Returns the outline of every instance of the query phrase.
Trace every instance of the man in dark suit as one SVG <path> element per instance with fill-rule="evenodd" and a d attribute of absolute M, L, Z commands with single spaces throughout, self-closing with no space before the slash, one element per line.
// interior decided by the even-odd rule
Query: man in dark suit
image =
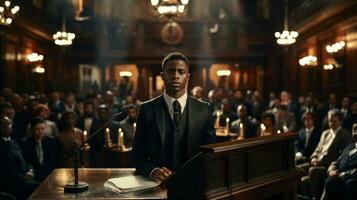
<path fill-rule="evenodd" d="M 98 120 L 95 116 L 94 110 L 95 112 L 95 106 L 94 102 L 90 101 L 86 101 L 84 104 L 83 111 L 83 116 L 79 117 L 78 121 L 77 119 L 77 123 L 76 127 L 84 131 L 84 130 L 90 133 L 91 135 L 90 131 L 91 131 L 93 127 L 96 127 L 96 122 L 97 124 Z"/>
<path fill-rule="evenodd" d="M 12 129 L 12 125 L 9 118 L 0 114 L 0 179 L 0 187 L 3 191 L 11 194 L 15 196 L 19 199 L 25 199 L 40 185 L 36 182 L 32 181 L 33 176 L 33 172 L 30 170 L 23 157 L 22 151 L 15 140 L 11 139 Z"/>
<path fill-rule="evenodd" d="M 298 134 L 298 138 L 295 143 L 295 151 L 296 155 L 295 158 L 296 164 L 300 164 L 306 162 L 308 162 L 310 157 L 314 151 L 319 142 L 321 134 L 321 132 L 315 125 L 315 115 L 311 112 L 307 112 L 302 115 L 302 120 L 304 124 L 304 128 L 301 129 Z"/>
<path fill-rule="evenodd" d="M 26 138 L 23 142 L 21 146 L 23 151 L 24 157 L 26 162 L 30 164 L 34 171 L 34 179 L 38 181 L 43 181 L 52 171 L 56 167 L 58 158 L 58 149 L 56 139 L 48 137 L 45 133 L 45 120 L 40 117 L 36 117 L 31 120 L 31 136 Z"/>
<path fill-rule="evenodd" d="M 148 178 L 159 181 L 164 181 L 179 167 L 186 161 L 197 153 L 199 146 L 205 144 L 213 142 L 215 138 L 215 132 L 212 121 L 212 116 L 209 104 L 193 98 L 187 95 L 187 84 L 190 76 L 189 71 L 189 61 L 182 53 L 171 53 L 165 57 L 162 63 L 162 69 L 161 76 L 165 85 L 165 92 L 160 96 L 144 103 L 141 105 L 137 120 L 137 124 L 132 153 L 134 164 L 138 173 Z"/>
<path fill-rule="evenodd" d="M 322 133 L 319 143 L 311 157 L 311 166 L 309 169 L 309 175 L 301 178 L 303 192 L 307 195 L 312 194 L 312 196 L 318 199 L 320 198 L 323 188 L 324 181 L 327 175 L 327 169 L 331 163 L 337 159 L 345 147 L 351 142 L 352 138 L 350 133 L 341 127 L 342 119 L 343 117 L 341 113 L 338 109 L 333 109 L 328 112 L 328 121 L 330 128 Z"/>
<path fill-rule="evenodd" d="M 356 130 L 353 130 L 353 136 L 354 142 L 347 146 L 337 161 L 333 162 L 330 166 L 328 170 L 328 177 L 325 183 L 324 191 L 321 199 L 326 200 L 342 199 L 347 200 L 354 200 L 357 196 L 357 190 L 356 192 L 357 184 L 357 124 L 354 124 Z"/>
<path fill-rule="evenodd" d="M 236 133 L 241 136 L 241 137 L 246 138 L 256 137 L 257 129 L 257 124 L 248 118 L 248 114 L 247 107 L 244 105 L 239 105 L 237 108 L 237 112 L 239 117 L 240 118 L 232 122 L 230 130 L 231 132 Z M 243 130 L 241 130 L 241 123 L 242 125 Z M 240 132 L 242 131 L 243 133 Z"/>

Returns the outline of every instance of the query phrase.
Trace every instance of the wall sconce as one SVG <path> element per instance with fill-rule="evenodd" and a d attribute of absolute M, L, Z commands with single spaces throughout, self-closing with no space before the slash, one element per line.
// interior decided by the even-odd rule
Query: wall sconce
<path fill-rule="evenodd" d="M 328 45 L 326 46 L 326 50 L 329 54 L 333 54 L 338 52 L 343 49 L 344 45 L 345 47 L 345 42 L 343 41 L 339 41 L 341 42 L 337 42 L 331 45 Z"/>
<path fill-rule="evenodd" d="M 33 52 L 35 53 L 32 53 L 26 56 L 28 61 L 31 62 L 41 62 L 44 58 L 44 56 L 40 54 Z"/>
<path fill-rule="evenodd" d="M 315 56 L 309 55 L 304 57 L 300 59 L 299 58 L 299 62 L 300 66 L 317 66 L 317 57 Z"/>
<path fill-rule="evenodd" d="M 133 73 L 129 71 L 121 71 L 120 73 L 119 71 L 119 76 L 122 77 L 132 77 Z"/>
<path fill-rule="evenodd" d="M 41 74 L 45 73 L 45 68 L 40 65 L 38 65 L 31 71 L 35 73 Z"/>
<path fill-rule="evenodd" d="M 231 70 L 219 70 L 218 69 L 217 74 L 219 77 L 225 76 L 229 76 L 231 74 Z"/>

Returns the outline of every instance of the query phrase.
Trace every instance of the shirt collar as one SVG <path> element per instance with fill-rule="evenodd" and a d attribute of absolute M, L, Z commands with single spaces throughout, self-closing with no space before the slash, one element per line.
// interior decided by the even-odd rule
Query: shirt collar
<path fill-rule="evenodd" d="M 336 135 L 337 131 L 338 133 L 341 128 L 341 126 L 339 127 L 335 130 L 334 131 L 331 127 L 331 132 L 335 135 Z"/>
<path fill-rule="evenodd" d="M 0 137 L 5 141 L 11 141 L 11 138 L 9 137 Z"/>
<path fill-rule="evenodd" d="M 306 127 L 306 132 L 309 133 L 311 133 L 313 131 L 314 127 L 313 127 L 309 129 L 307 128 Z"/>
<path fill-rule="evenodd" d="M 180 103 L 181 109 L 181 113 L 183 113 L 185 107 L 187 102 L 187 92 L 185 92 L 182 96 L 177 99 L 174 98 L 170 96 L 166 93 L 166 92 L 165 90 L 163 96 L 166 103 L 170 112 L 172 109 L 173 102 L 176 100 Z"/>

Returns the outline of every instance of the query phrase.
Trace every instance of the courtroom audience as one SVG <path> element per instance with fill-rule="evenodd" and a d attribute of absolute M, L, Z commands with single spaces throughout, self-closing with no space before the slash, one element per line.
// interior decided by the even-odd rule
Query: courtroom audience
<path fill-rule="evenodd" d="M 93 153 L 104 149 L 106 129 L 108 128 L 109 135 L 113 145 L 117 144 L 119 127 L 124 132 L 124 144 L 129 150 L 133 143 L 136 119 L 140 107 L 141 99 L 136 98 L 135 94 L 128 91 L 120 95 L 117 87 L 107 86 L 101 94 L 98 90 L 84 93 L 73 93 L 56 90 L 46 94 L 38 92 L 26 93 L 16 93 L 9 88 L 3 88 L 0 97 L 0 115 L 3 115 L 1 131 L 9 133 L 7 120 L 12 125 L 11 130 L 10 148 L 0 144 L 0 149 L 6 153 L 0 153 L 0 188 L 1 192 L 12 194 L 21 199 L 26 198 L 38 184 L 32 180 L 43 181 L 52 170 L 57 167 L 73 167 L 73 149 L 82 144 L 84 138 L 83 134 L 84 130 L 91 135 L 104 126 L 101 132 L 89 141 L 90 146 L 88 167 L 95 167 L 100 161 Z M 352 124 L 357 123 L 357 103 L 355 97 L 330 94 L 324 98 L 310 92 L 306 94 L 295 94 L 285 91 L 267 92 L 265 97 L 261 91 L 245 90 L 238 88 L 227 89 L 220 88 L 204 87 L 197 85 L 191 90 L 193 96 L 198 99 L 209 102 L 213 117 L 219 116 L 220 127 L 226 127 L 227 117 L 231 133 L 242 133 L 242 138 L 249 138 L 257 136 L 265 136 L 280 137 L 277 133 L 296 132 L 298 136 L 295 145 L 295 159 L 297 168 L 301 169 L 305 166 L 308 171 L 301 180 L 301 194 L 308 197 L 327 199 L 350 198 L 347 194 L 356 195 L 348 189 L 355 186 L 355 171 L 354 159 L 355 153 L 351 156 L 347 155 L 354 149 L 352 145 L 347 146 L 351 139 Z M 121 118 L 115 117 L 109 124 L 105 123 L 126 104 L 128 109 L 128 116 Z M 17 188 L 25 188 L 23 194 L 13 193 Z M 6 137 L 1 136 L 0 143 L 5 143 Z M 153 91 L 153 95 L 161 94 L 161 91 Z M 3 157 L 11 151 L 13 155 L 9 157 Z M 16 159 L 16 163 L 8 163 L 12 159 Z M 337 103 L 341 101 L 341 108 Z M 17 143 L 21 145 L 22 151 Z"/>
<path fill-rule="evenodd" d="M 341 113 L 338 109 L 333 109 L 328 112 L 328 121 L 330 129 L 327 130 L 322 133 L 319 143 L 312 155 L 310 163 L 311 165 L 307 176 L 302 177 L 301 181 L 302 185 L 302 192 L 304 195 L 311 196 L 318 199 L 321 197 L 324 182 L 327 175 L 327 170 L 330 164 L 338 158 L 343 150 L 351 141 L 351 135 L 348 131 L 341 127 L 342 119 L 343 117 Z"/>
<path fill-rule="evenodd" d="M 339 199 L 348 200 L 352 200 L 356 199 L 357 195 L 357 124 L 354 124 L 352 134 L 353 138 L 353 142 L 345 148 L 340 156 L 336 161 L 332 162 L 328 169 L 326 181 L 325 182 L 324 191 L 321 198 L 323 200 L 332 200 Z"/>

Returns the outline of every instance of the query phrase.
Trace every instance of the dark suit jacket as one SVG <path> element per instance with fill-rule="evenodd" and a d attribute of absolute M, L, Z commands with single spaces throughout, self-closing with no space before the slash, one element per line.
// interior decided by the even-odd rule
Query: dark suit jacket
<path fill-rule="evenodd" d="M 341 172 L 345 172 L 348 179 L 350 177 L 357 178 L 357 153 L 355 153 L 350 156 L 349 154 L 352 149 L 355 148 L 356 144 L 354 142 L 346 147 L 341 155 L 338 159 L 338 160 L 334 162 L 330 165 L 329 170 L 336 170 L 341 173 Z"/>
<path fill-rule="evenodd" d="M 339 157 L 345 147 L 352 141 L 352 137 L 351 133 L 350 133 L 341 127 L 341 129 L 337 132 L 335 137 L 333 141 L 328 150 L 327 155 L 324 156 L 320 161 L 320 165 L 326 167 L 326 168 L 334 161 Z M 318 158 L 318 157 L 321 153 L 323 146 L 323 145 L 326 141 L 326 138 L 330 132 L 330 128 L 322 133 L 319 143 L 311 157 L 311 159 L 314 158 Z"/>
<path fill-rule="evenodd" d="M 321 131 L 317 128 L 315 127 L 312 132 L 307 145 L 305 148 L 306 138 L 306 130 L 305 128 L 301 129 L 298 133 L 298 137 L 295 143 L 295 152 L 299 152 L 302 153 L 303 156 L 307 158 L 311 158 L 310 157 L 314 151 L 318 144 L 321 136 Z"/>
<path fill-rule="evenodd" d="M 59 165 L 58 161 L 59 159 L 59 150 L 58 146 L 59 144 L 57 140 L 53 138 L 47 137 L 49 136 L 44 136 L 41 142 L 42 143 L 43 157 L 43 164 L 39 163 L 38 158 L 36 150 L 36 141 L 31 137 L 25 138 L 27 139 L 23 142 L 21 146 L 23 151 L 25 161 L 30 165 L 31 165 L 34 170 L 35 174 L 35 179 L 39 181 L 41 181 L 45 179 L 52 171 L 55 167 Z"/>
<path fill-rule="evenodd" d="M 1 137 L 0 139 L 0 185 L 7 184 L 13 185 L 14 184 L 18 184 L 25 181 L 24 174 L 29 171 L 29 167 L 24 160 L 22 152 L 19 146 L 15 140 L 11 140 L 10 144 L 6 143 Z"/>
<path fill-rule="evenodd" d="M 135 134 L 132 155 L 134 164 L 138 173 L 146 177 L 149 177 L 152 170 L 157 167 L 163 167 L 166 165 L 165 160 L 165 119 L 164 121 L 166 104 L 162 95 L 140 105 L 141 106 L 137 120 L 137 126 Z M 194 156 L 198 151 L 199 146 L 210 143 L 215 142 L 215 131 L 213 125 L 213 117 L 208 103 L 198 100 L 188 96 L 187 100 L 188 122 L 187 128 L 188 132 L 187 143 L 187 157 L 190 158 Z"/>
<path fill-rule="evenodd" d="M 119 125 L 122 130 L 124 134 L 124 145 L 128 148 L 132 147 L 134 139 L 134 128 L 132 123 L 130 123 L 129 118 L 130 117 L 128 117 L 123 120 L 119 122 Z"/>
<path fill-rule="evenodd" d="M 77 120 L 76 127 L 84 131 L 85 130 L 84 128 L 84 123 L 85 117 L 81 117 Z M 97 127 L 98 119 L 96 117 L 92 117 L 93 121 L 92 119 L 92 122 L 90 130 L 86 130 L 87 131 L 91 131 L 93 128 Z"/>

